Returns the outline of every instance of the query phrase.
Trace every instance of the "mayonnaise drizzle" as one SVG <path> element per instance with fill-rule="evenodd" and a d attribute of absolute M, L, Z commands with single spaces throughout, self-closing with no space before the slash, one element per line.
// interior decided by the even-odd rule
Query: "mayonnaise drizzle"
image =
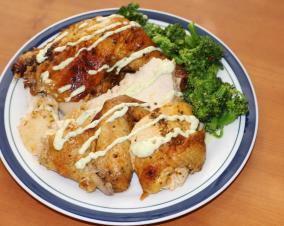
<path fill-rule="evenodd" d="M 46 44 L 44 48 L 40 49 L 39 53 L 36 55 L 36 59 L 38 63 L 42 63 L 43 62 L 48 58 L 45 56 L 48 50 L 53 44 L 61 39 L 69 33 L 65 31 L 66 32 L 64 32 L 56 37 L 50 42 L 47 44 Z"/>
<path fill-rule="evenodd" d="M 89 23 L 85 22 L 81 24 L 77 27 L 80 29 L 88 25 L 88 24 Z"/>
<path fill-rule="evenodd" d="M 142 145 L 143 143 L 143 148 L 147 147 L 150 150 L 147 150 L 147 154 L 142 154 L 144 157 L 152 154 L 154 150 L 158 149 L 163 143 L 167 143 L 169 141 L 174 137 L 178 136 L 180 134 L 186 137 L 195 132 L 197 128 L 199 121 L 195 116 L 191 115 L 173 115 L 171 116 L 162 114 L 150 122 L 144 125 L 133 131 L 129 134 L 125 136 L 118 138 L 115 140 L 103 150 L 98 151 L 89 153 L 86 157 L 82 158 L 75 163 L 75 167 L 78 169 L 82 169 L 93 159 L 104 156 L 104 155 L 116 145 L 121 143 L 129 139 L 143 130 L 155 124 L 160 120 L 177 121 L 177 120 L 182 121 L 186 121 L 190 123 L 190 128 L 185 133 L 179 128 L 175 128 L 173 132 L 168 133 L 165 137 L 155 137 L 156 141 L 157 141 L 157 145 L 153 146 L 149 145 L 149 141 L 139 144 Z M 133 154 L 139 154 L 140 148 L 138 144 L 135 148 L 135 145 Z M 87 150 L 87 145 L 85 145 L 83 150 Z"/>
<path fill-rule="evenodd" d="M 88 139 L 81 147 L 78 152 L 80 153 L 78 154 L 84 154 L 87 149 L 89 148 L 93 141 L 97 139 L 101 133 L 101 128 L 99 128 L 95 133 L 94 135 L 89 138 Z"/>
<path fill-rule="evenodd" d="M 50 80 L 49 77 L 49 72 L 48 71 L 44 71 L 46 72 L 41 73 L 41 78 L 42 82 L 47 84 L 52 82 L 51 78 Z"/>
<path fill-rule="evenodd" d="M 64 134 L 65 129 L 67 128 L 69 124 L 72 120 L 68 119 L 63 121 L 63 126 L 62 124 L 61 128 L 58 129 L 55 135 L 53 143 L 54 144 L 57 144 L 62 142 L 62 138 Z M 57 149 L 55 145 L 54 145 L 55 149 Z"/>
<path fill-rule="evenodd" d="M 68 85 L 63 86 L 59 88 L 58 87 L 58 92 L 61 93 L 62 93 L 70 89 L 71 89 L 72 85 L 70 84 L 66 84 Z"/>
<path fill-rule="evenodd" d="M 112 15 L 104 17 L 99 17 L 101 16 L 96 17 L 96 21 L 100 21 L 99 22 L 107 20 L 113 18 L 123 18 L 123 16 L 118 14 L 112 14 Z"/>
<path fill-rule="evenodd" d="M 54 51 L 59 52 L 60 52 L 64 51 L 67 47 L 68 46 L 75 46 L 81 43 L 82 42 L 87 41 L 95 37 L 95 36 L 105 32 L 105 31 L 110 30 L 120 25 L 124 24 L 125 25 L 129 23 L 127 22 L 118 22 L 114 23 L 104 27 L 104 28 L 97 30 L 94 32 L 92 34 L 81 37 L 81 38 L 74 42 L 69 42 L 64 46 L 58 47 L 54 49 Z"/>
<path fill-rule="evenodd" d="M 89 129 L 95 128 L 101 121 L 118 110 L 125 107 L 125 106 L 130 107 L 136 107 L 140 106 L 141 107 L 146 107 L 150 105 L 147 103 L 124 103 L 117 105 L 112 108 L 109 110 L 100 118 L 91 122 L 91 123 L 84 127 L 80 127 L 73 131 L 68 132 L 64 137 L 63 134 L 64 131 L 67 127 L 70 121 L 70 119 L 66 127 L 63 126 L 63 133 L 61 128 L 56 132 L 56 136 L 54 136 L 58 138 L 56 140 L 54 139 L 53 145 L 56 150 L 61 150 L 63 147 L 64 143 L 68 141 L 71 138 L 83 133 L 85 131 Z"/>
<path fill-rule="evenodd" d="M 76 120 L 76 122 L 78 125 L 82 125 L 89 117 L 98 113 L 100 111 L 97 109 L 89 109 L 91 110 L 87 110 L 82 113 Z"/>
<path fill-rule="evenodd" d="M 109 67 L 109 65 L 105 64 L 103 66 L 96 70 L 90 70 L 89 69 L 88 74 L 93 75 L 94 75 L 105 69 L 108 69 Z"/>
<path fill-rule="evenodd" d="M 153 152 L 159 148 L 162 145 L 168 142 L 173 138 L 178 137 L 176 136 L 181 135 L 187 138 L 190 134 L 195 133 L 199 122 L 197 118 L 193 116 L 186 116 L 182 115 L 184 116 L 169 116 L 173 118 L 169 118 L 172 120 L 178 119 L 176 120 L 182 121 L 186 121 L 190 123 L 190 128 L 184 132 L 179 128 L 178 127 L 173 129 L 174 130 L 166 134 L 166 136 L 156 136 L 149 139 L 132 143 L 130 148 L 133 154 L 140 158 L 147 157 L 153 154 Z"/>
<path fill-rule="evenodd" d="M 104 35 L 97 39 L 93 44 L 88 47 L 84 47 L 78 50 L 78 52 L 72 57 L 68 58 L 59 64 L 55 66 L 53 66 L 52 70 L 60 70 L 67 66 L 68 65 L 84 50 L 89 51 L 96 47 L 98 44 L 114 34 L 119 33 L 132 27 L 139 27 L 141 26 L 137 23 L 132 21 L 128 24 L 129 25 L 123 26 L 115 30 L 104 33 Z"/>
<path fill-rule="evenodd" d="M 123 67 L 124 67 L 133 61 L 137 59 L 142 57 L 145 54 L 149 53 L 153 51 L 160 51 L 162 50 L 158 48 L 153 46 L 149 46 L 145 48 L 138 51 L 134 52 L 129 56 L 125 57 L 118 61 L 111 67 L 109 65 L 105 64 L 103 66 L 96 70 L 89 70 L 87 74 L 94 75 L 101 71 L 105 69 L 108 69 L 107 72 L 111 72 L 112 71 L 117 67 L 116 74 L 118 74 Z"/>
<path fill-rule="evenodd" d="M 76 89 L 72 92 L 71 93 L 69 97 L 65 98 L 65 102 L 68 102 L 74 97 L 85 91 L 86 88 L 85 85 L 84 85 L 80 86 L 80 87 Z"/>
<path fill-rule="evenodd" d="M 109 72 L 113 70 L 113 69 L 117 67 L 116 72 L 116 74 L 118 74 L 122 68 L 126 66 L 128 64 L 136 59 L 137 59 L 143 56 L 144 54 L 149 53 L 153 51 L 162 51 L 158 48 L 153 46 L 149 46 L 141 50 L 137 51 L 133 53 L 129 56 L 122 59 L 117 62 L 110 68 L 106 71 Z"/>
<path fill-rule="evenodd" d="M 149 46 L 145 48 L 135 52 L 130 55 L 131 56 L 125 57 L 117 62 L 110 68 L 110 66 L 106 64 L 105 64 L 97 70 L 89 70 L 87 74 L 94 75 L 101 71 L 105 69 L 108 69 L 107 72 L 111 72 L 113 70 L 117 67 L 116 74 L 118 74 L 123 67 L 124 67 L 133 61 L 137 59 L 142 57 L 145 54 L 149 53 L 153 51 L 162 51 L 158 48 L 153 46 Z M 70 84 L 59 88 L 60 89 L 65 90 L 61 92 L 63 92 L 66 91 L 65 88 L 70 86 L 71 87 L 67 89 L 68 91 L 68 89 L 72 88 Z M 65 101 L 67 102 L 71 100 L 71 98 L 70 98 Z M 58 91 L 60 92 L 59 90 Z"/>

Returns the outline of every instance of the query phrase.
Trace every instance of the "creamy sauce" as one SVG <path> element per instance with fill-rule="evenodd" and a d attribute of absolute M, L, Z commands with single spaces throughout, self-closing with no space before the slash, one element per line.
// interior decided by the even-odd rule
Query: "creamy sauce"
<path fill-rule="evenodd" d="M 68 65 L 84 50 L 89 51 L 96 47 L 96 46 L 107 38 L 113 35 L 114 34 L 119 33 L 132 27 L 140 27 L 140 25 L 138 23 L 131 21 L 128 25 L 121 27 L 115 30 L 104 33 L 104 35 L 97 39 L 93 44 L 88 47 L 84 47 L 78 50 L 74 57 L 72 57 L 68 58 L 59 64 L 55 66 L 53 66 L 52 70 L 60 70 L 64 68 Z"/>
<path fill-rule="evenodd" d="M 93 38 L 97 35 L 101 34 L 108 30 L 110 30 L 120 25 L 124 24 L 125 25 L 129 23 L 127 22 L 117 22 L 112 24 L 111 24 L 101 29 L 97 30 L 93 33 L 92 34 L 81 37 L 80 39 L 74 42 L 69 42 L 64 46 L 58 47 L 54 49 L 54 51 L 59 52 L 60 52 L 64 51 L 67 47 L 68 46 L 75 46 L 81 43 L 82 42 L 87 41 Z"/>
<path fill-rule="evenodd" d="M 39 53 L 36 55 L 36 59 L 38 63 L 42 63 L 43 62 L 48 58 L 45 56 L 48 50 L 53 44 L 61 39 L 68 34 L 68 32 L 64 32 L 58 36 L 52 41 L 47 44 L 46 45 L 44 48 L 40 49 Z"/>
<path fill-rule="evenodd" d="M 63 61 L 58 65 L 52 67 L 54 68 L 51 69 L 56 70 L 60 70 L 64 68 L 72 62 L 74 58 L 72 57 L 70 58 L 68 58 Z"/>
<path fill-rule="evenodd" d="M 104 17 L 98 16 L 97 18 L 96 16 L 96 21 L 100 22 L 103 21 L 108 20 L 112 18 L 123 18 L 123 16 L 121 15 L 116 14 L 112 14 L 112 15 Z"/>
<path fill-rule="evenodd" d="M 68 141 L 71 138 L 83 133 L 85 131 L 89 129 L 95 128 L 101 121 L 110 115 L 117 111 L 126 106 L 129 107 L 139 107 L 137 106 L 143 107 L 147 107 L 150 105 L 146 103 L 123 103 L 118 105 L 117 105 L 112 108 L 105 113 L 100 119 L 92 121 L 91 123 L 84 127 L 80 127 L 73 131 L 68 132 L 64 137 L 63 134 L 68 125 L 70 121 L 70 119 L 66 126 L 64 126 L 57 131 L 56 134 L 57 139 L 56 140 L 54 139 L 53 145 L 56 150 L 61 150 L 63 147 L 64 143 Z M 62 129 L 63 127 L 63 131 L 62 133 Z"/>
<path fill-rule="evenodd" d="M 63 121 L 63 125 L 58 129 L 55 135 L 53 143 L 56 150 L 59 143 L 60 144 L 65 131 L 69 124 L 72 120 L 68 119 Z"/>
<path fill-rule="evenodd" d="M 91 110 L 87 110 L 82 113 L 76 120 L 76 123 L 79 125 L 81 125 L 91 116 L 95 115 L 100 111 L 96 109 L 89 109 Z"/>
<path fill-rule="evenodd" d="M 62 93 L 70 89 L 71 89 L 72 85 L 70 84 L 66 84 L 68 85 L 63 86 L 59 88 L 58 87 L 58 92 L 61 93 Z"/>
<path fill-rule="evenodd" d="M 80 24 L 78 28 L 80 29 L 85 27 L 89 24 L 87 22 L 83 22 L 85 23 Z"/>
<path fill-rule="evenodd" d="M 112 116 L 107 119 L 106 123 L 112 122 L 113 121 L 118 118 L 123 117 L 121 116 L 125 115 L 129 108 L 128 106 L 124 106 L 122 109 L 115 112 L 114 112 Z"/>
<path fill-rule="evenodd" d="M 186 121 L 191 123 L 190 127 L 191 128 L 184 132 L 179 128 L 175 128 L 173 132 L 168 133 L 165 137 L 155 137 L 157 143 L 151 145 L 152 141 L 150 140 L 144 141 L 139 143 L 135 145 L 131 145 L 131 150 L 134 155 L 141 156 L 145 157 L 150 155 L 163 144 L 168 142 L 174 137 L 178 136 L 179 134 L 187 137 L 196 131 L 199 121 L 195 116 L 191 115 L 175 115 L 171 116 L 162 114 L 150 122 L 144 125 L 133 131 L 129 134 L 125 136 L 118 138 L 104 149 L 94 152 L 89 153 L 86 157 L 82 158 L 75 163 L 75 167 L 78 169 L 82 169 L 93 159 L 104 156 L 104 155 L 116 145 L 117 145 L 128 140 L 133 136 L 137 134 L 143 130 L 155 124 L 161 120 L 175 121 L 179 120 L 180 121 Z M 146 150 L 143 149 L 146 148 Z"/>
<path fill-rule="evenodd" d="M 65 102 L 69 102 L 72 98 L 78 95 L 79 95 L 79 94 L 84 92 L 86 88 L 83 84 L 81 87 L 80 85 L 80 87 L 76 89 L 72 92 L 71 93 L 69 97 L 65 98 Z M 68 86 L 67 84 L 66 86 Z"/>
<path fill-rule="evenodd" d="M 93 75 L 95 75 L 101 71 L 105 69 L 108 69 L 109 67 L 109 65 L 105 64 L 97 70 L 90 70 L 89 69 L 88 74 Z"/>
<path fill-rule="evenodd" d="M 199 123 L 198 119 L 194 116 L 181 115 L 175 116 L 169 116 L 164 118 L 166 120 L 174 121 L 172 120 L 186 121 L 190 123 L 190 128 L 184 132 L 179 128 L 174 128 L 172 132 L 170 132 L 164 136 L 159 136 L 153 137 L 147 140 L 140 141 L 132 143 L 130 148 L 133 154 L 138 157 L 143 158 L 143 157 L 147 157 L 153 154 L 155 150 L 156 150 L 162 145 L 169 142 L 173 138 L 178 137 L 176 136 L 181 135 L 187 138 L 190 134 L 195 133 Z"/>
<path fill-rule="evenodd" d="M 123 67 L 124 67 L 133 61 L 137 59 L 142 57 L 145 54 L 149 53 L 153 51 L 161 51 L 160 49 L 153 46 L 150 46 L 140 50 L 133 53 L 129 56 L 123 58 L 117 62 L 110 68 L 110 66 L 106 64 L 101 67 L 97 70 L 90 70 L 87 72 L 91 75 L 94 75 L 101 71 L 105 69 L 108 69 L 107 72 L 111 72 L 113 70 L 117 67 L 116 74 L 118 74 Z"/>
<path fill-rule="evenodd" d="M 153 46 L 149 46 L 141 50 L 137 51 L 133 53 L 129 56 L 122 59 L 117 62 L 109 69 L 108 68 L 107 72 L 113 71 L 112 70 L 117 67 L 116 72 L 116 74 L 118 74 L 122 68 L 129 64 L 131 62 L 137 59 L 142 57 L 145 54 L 155 51 L 162 51 L 158 48 Z"/>
<path fill-rule="evenodd" d="M 49 73 L 50 72 L 46 71 L 41 74 L 41 78 L 42 82 L 47 84 L 52 82 L 51 78 L 50 80 L 49 77 Z"/>
<path fill-rule="evenodd" d="M 99 128 L 95 133 L 94 135 L 89 138 L 88 139 L 81 147 L 78 152 L 80 153 L 78 154 L 84 154 L 87 149 L 89 148 L 93 141 L 94 141 L 98 138 L 101 133 L 101 128 Z"/>

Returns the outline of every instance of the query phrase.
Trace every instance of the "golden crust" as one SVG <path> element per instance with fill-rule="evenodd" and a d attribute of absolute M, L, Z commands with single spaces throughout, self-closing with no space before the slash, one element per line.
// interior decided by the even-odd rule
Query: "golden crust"
<path fill-rule="evenodd" d="M 132 168 L 129 151 L 130 142 L 126 141 L 119 144 L 114 147 L 104 156 L 93 160 L 82 170 L 76 168 L 75 164 L 80 158 L 84 157 L 91 152 L 95 152 L 103 149 L 110 144 L 117 138 L 128 135 L 131 131 L 138 114 L 142 117 L 149 113 L 148 111 L 139 107 L 131 107 L 129 112 L 123 116 L 111 122 L 106 123 L 107 118 L 100 123 L 96 128 L 87 130 L 83 133 L 71 139 L 65 143 L 63 149 L 59 151 L 54 149 L 53 145 L 54 135 L 49 137 L 49 144 L 46 150 L 41 153 L 40 162 L 49 169 L 57 172 L 63 176 L 73 179 L 79 183 L 80 187 L 90 192 L 95 190 L 97 187 L 105 193 L 110 195 L 114 192 L 121 192 L 127 189 L 130 183 L 132 176 Z M 98 118 L 112 107 L 121 103 L 141 102 L 126 96 L 120 96 L 106 102 L 100 112 L 95 116 L 93 120 Z M 92 144 L 85 154 L 81 155 L 78 151 L 84 142 L 95 133 L 99 126 L 101 129 L 101 133 L 98 139 L 92 143 Z M 132 117 L 130 113 L 137 111 L 136 116 Z"/>
<path fill-rule="evenodd" d="M 69 42 L 74 42 L 87 35 L 91 35 L 95 31 L 113 23 L 119 22 L 124 23 L 129 22 L 126 18 L 119 17 L 117 18 L 112 18 L 107 22 L 93 30 L 87 30 L 95 24 L 99 24 L 95 18 L 87 20 L 88 26 L 83 28 L 79 28 L 82 22 L 75 24 L 61 31 L 60 35 L 67 32 L 67 35 L 52 44 L 46 53 L 47 59 L 39 64 L 36 59 L 40 49 L 36 48 L 21 55 L 12 68 L 15 77 L 19 78 L 24 77 L 25 87 L 29 88 L 32 95 L 43 93 L 49 94 L 55 98 L 58 102 L 64 102 L 64 98 L 69 97 L 72 91 L 76 90 L 83 85 L 86 87 L 84 92 L 72 98 L 72 101 L 78 101 L 84 97 L 98 96 L 120 82 L 126 72 L 134 72 L 154 57 L 165 58 L 159 51 L 154 51 L 132 62 L 121 70 L 118 76 L 113 72 L 108 73 L 104 70 L 98 73 L 95 76 L 87 74 L 88 70 L 97 70 L 105 64 L 112 66 L 118 61 L 132 53 L 150 46 L 154 46 L 154 44 L 141 27 L 134 27 L 112 35 L 101 42 L 95 48 L 90 51 L 83 50 L 71 63 L 61 70 L 53 70 L 52 68 L 68 58 L 72 57 L 77 53 L 79 49 L 89 47 L 100 38 L 100 33 L 89 40 L 81 42 L 74 46 L 69 46 L 62 52 L 55 51 L 56 47 L 60 47 L 64 46 Z M 53 82 L 47 83 L 42 81 L 41 74 L 47 70 L 49 73 L 49 78 Z M 72 88 L 63 93 L 58 93 L 58 88 L 65 86 L 70 83 Z M 122 24 L 106 31 L 114 30 L 126 25 Z"/>
<path fill-rule="evenodd" d="M 160 146 L 160 148 L 154 152 L 151 156 L 143 158 L 132 156 L 133 163 L 133 167 L 138 176 L 143 192 L 141 199 L 145 198 L 150 194 L 158 192 L 164 188 L 169 188 L 174 189 L 176 186 L 172 186 L 176 183 L 178 187 L 183 183 L 189 173 L 200 171 L 205 160 L 205 144 L 204 140 L 205 136 L 205 132 L 202 130 L 194 133 L 187 138 L 180 136 L 174 138 L 169 142 Z M 152 113 L 152 116 L 155 117 L 160 114 L 175 115 L 182 115 L 183 114 L 188 115 L 192 114 L 190 105 L 184 102 L 176 102 L 163 106 Z M 160 122 L 153 126 L 152 131 L 159 134 L 168 133 L 173 128 L 178 127 L 183 129 L 183 130 L 188 128 L 188 123 L 184 122 Z M 182 168 L 185 171 L 182 182 L 174 181 Z M 149 118 L 149 115 L 144 118 Z M 146 134 L 140 134 L 143 136 Z"/>

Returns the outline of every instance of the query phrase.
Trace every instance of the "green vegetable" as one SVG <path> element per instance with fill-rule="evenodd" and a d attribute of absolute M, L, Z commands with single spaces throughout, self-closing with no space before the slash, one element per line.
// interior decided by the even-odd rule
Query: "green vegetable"
<path fill-rule="evenodd" d="M 176 63 L 182 65 L 188 73 L 187 82 L 187 87 L 184 91 L 184 99 L 192 105 L 193 113 L 199 120 L 205 124 L 205 130 L 210 133 L 218 137 L 222 136 L 224 126 L 233 122 L 239 116 L 248 113 L 248 105 L 246 97 L 233 86 L 228 83 L 222 81 L 217 75 L 218 71 L 223 68 L 221 61 L 223 54 L 223 49 L 208 36 L 200 36 L 197 32 L 193 23 L 188 24 L 188 30 L 191 35 L 187 34 L 182 26 L 178 24 L 171 24 L 164 28 L 152 23 L 148 22 L 146 17 L 138 11 L 139 5 L 132 3 L 127 6 L 119 9 L 118 13 L 131 20 L 138 22 L 153 41 L 163 52 L 167 57 L 175 59 Z"/>
<path fill-rule="evenodd" d="M 144 26 L 147 22 L 148 19 L 147 16 L 142 13 L 138 11 L 139 5 L 135 3 L 131 3 L 126 6 L 122 6 L 118 11 L 117 13 L 124 16 L 125 17 L 132 21 L 136 21 L 137 22 L 142 26 Z"/>

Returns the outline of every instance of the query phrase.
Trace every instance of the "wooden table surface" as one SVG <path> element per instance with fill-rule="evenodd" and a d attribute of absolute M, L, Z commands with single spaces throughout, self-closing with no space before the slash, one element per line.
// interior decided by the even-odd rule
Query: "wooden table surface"
<path fill-rule="evenodd" d="M 230 187 L 208 204 L 191 213 L 177 219 L 156 225 L 203 225 L 239 225 L 276 225 L 284 225 L 284 138 L 283 133 L 284 125 L 282 117 L 284 116 L 284 24 L 284 1 L 252 0 L 233 1 L 223 0 L 212 1 L 198 0 L 165 0 L 163 1 L 138 1 L 143 7 L 165 11 L 190 19 L 208 29 L 224 41 L 238 56 L 246 68 L 254 85 L 258 99 L 259 109 L 259 128 L 256 143 L 251 156 L 243 171 Z M 91 10 L 112 7 L 118 7 L 129 2 L 120 0 L 96 1 L 67 0 L 63 1 L 31 0 L 0 0 L 0 69 L 2 70 L 20 46 L 39 31 L 57 21 L 75 14 Z M 54 226 L 59 225 L 72 226 L 89 225 L 89 224 L 67 217 L 48 208 L 31 197 L 15 182 L 1 163 L 0 168 L 0 226 Z"/>

